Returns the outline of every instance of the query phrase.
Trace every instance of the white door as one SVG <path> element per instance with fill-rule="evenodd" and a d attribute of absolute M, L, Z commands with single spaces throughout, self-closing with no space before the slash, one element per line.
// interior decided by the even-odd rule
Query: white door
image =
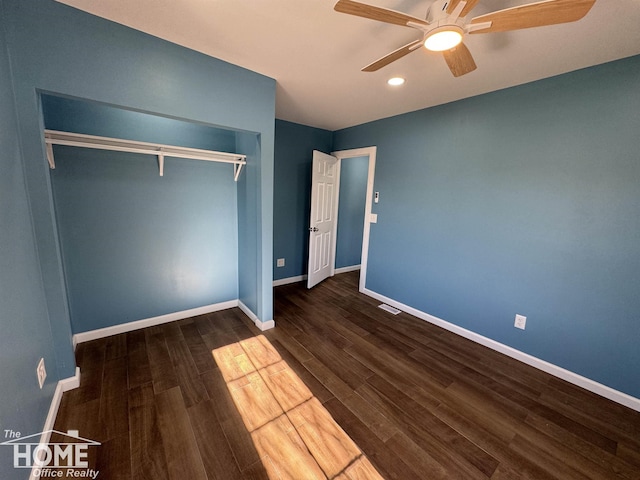
<path fill-rule="evenodd" d="M 310 224 L 309 231 L 309 244 L 308 277 L 307 287 L 311 288 L 334 273 L 336 200 L 338 193 L 338 179 L 337 158 L 314 150 L 313 155 Z"/>

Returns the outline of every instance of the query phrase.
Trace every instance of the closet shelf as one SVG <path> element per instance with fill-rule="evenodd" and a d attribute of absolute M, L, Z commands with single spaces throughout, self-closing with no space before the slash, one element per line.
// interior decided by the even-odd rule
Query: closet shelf
<path fill-rule="evenodd" d="M 160 144 L 89 135 L 58 131 L 45 129 L 44 134 L 48 162 L 51 169 L 55 168 L 53 145 L 61 145 L 144 154 L 158 156 L 160 177 L 164 175 L 164 158 L 169 157 L 218 162 L 234 164 L 234 180 L 237 181 L 243 166 L 246 165 L 246 156 L 238 154 Z"/>

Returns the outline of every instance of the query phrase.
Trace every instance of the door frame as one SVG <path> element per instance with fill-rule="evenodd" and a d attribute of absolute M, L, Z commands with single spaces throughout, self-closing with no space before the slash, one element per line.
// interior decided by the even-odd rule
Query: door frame
<path fill-rule="evenodd" d="M 351 158 L 368 156 L 368 168 L 367 183 L 363 234 L 359 284 L 359 292 L 364 292 L 365 288 L 369 249 L 370 229 L 373 199 L 374 182 L 377 146 L 370 146 L 361 148 L 335 151 L 330 154 L 338 159 L 337 171 L 340 172 L 342 160 Z M 335 271 L 336 246 L 334 241 L 333 251 L 332 268 L 332 276 Z M 336 203 L 336 219 L 334 237 L 335 238 L 337 234 L 337 225 L 338 223 L 337 212 L 339 201 L 339 187 L 338 189 L 338 197 Z"/>

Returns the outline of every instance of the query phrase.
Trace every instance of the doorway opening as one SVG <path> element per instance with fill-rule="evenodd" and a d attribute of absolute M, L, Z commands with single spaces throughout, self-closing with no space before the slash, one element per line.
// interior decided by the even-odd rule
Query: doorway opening
<path fill-rule="evenodd" d="M 370 224 L 375 222 L 375 216 L 372 216 L 373 191 L 375 170 L 376 146 L 369 147 L 331 152 L 331 157 L 314 151 L 314 177 L 312 181 L 311 222 L 309 229 L 309 260 L 307 286 L 311 288 L 324 279 L 335 274 L 358 269 L 355 265 L 336 268 L 337 250 L 340 241 L 342 250 L 340 261 L 349 263 L 348 258 L 353 258 L 354 251 L 347 246 L 356 240 L 351 231 L 351 238 L 345 234 L 340 238 L 339 226 L 341 221 L 340 212 L 341 171 L 344 164 L 346 173 L 354 164 L 345 163 L 351 160 L 355 163 L 357 159 L 366 158 L 366 187 L 364 203 L 364 213 L 361 217 L 356 212 L 353 218 L 359 217 L 362 227 L 353 230 L 361 233 L 361 240 L 359 271 L 359 292 L 365 289 L 370 233 Z M 329 169 L 335 172 L 333 177 L 326 175 Z M 343 219 L 349 212 L 342 210 Z M 351 200 L 345 197 L 345 201 Z"/>

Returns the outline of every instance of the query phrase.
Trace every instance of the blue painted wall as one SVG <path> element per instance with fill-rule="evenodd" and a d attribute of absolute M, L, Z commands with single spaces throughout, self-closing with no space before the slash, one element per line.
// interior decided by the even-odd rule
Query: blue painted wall
<path fill-rule="evenodd" d="M 0 223 L 0 433 L 0 443 L 5 441 L 4 430 L 10 429 L 27 435 L 41 430 L 58 377 L 54 347 L 47 310 L 24 176 L 18 139 L 18 131 L 10 69 L 4 33 L 6 20 L 3 6 L 0 1 L 0 106 Z M 24 471 L 14 470 L 12 447 L 0 447 L 0 479 L 24 479 Z M 41 357 L 45 357 L 48 375 L 44 388 L 40 391 L 35 373 L 36 365 Z"/>
<path fill-rule="evenodd" d="M 256 264 L 238 271 L 239 280 L 247 276 L 271 276 L 272 171 L 275 92 L 275 81 L 271 79 L 51 1 L 25 0 L 6 0 L 7 38 L 14 62 L 15 92 L 21 130 L 28 186 L 46 289 L 48 309 L 52 319 L 54 336 L 69 323 L 57 228 L 53 211 L 49 172 L 44 159 L 41 135 L 42 122 L 38 105 L 38 92 L 46 92 L 89 100 L 162 116 L 232 129 L 259 135 L 260 145 L 257 173 L 249 187 L 256 192 L 255 202 L 243 205 L 250 217 L 255 218 L 260 235 L 253 247 L 261 251 Z M 272 315 L 271 285 L 263 281 L 255 286 L 269 291 L 253 293 L 259 300 L 258 309 L 269 319 Z M 68 371 L 73 359 L 72 353 L 63 367 Z M 64 339 L 57 339 L 56 345 L 64 345 Z"/>
<path fill-rule="evenodd" d="M 254 222 L 254 261 L 238 265 L 238 285 L 248 285 L 247 278 L 258 278 L 248 295 L 254 295 L 258 317 L 266 320 L 272 318 L 273 151 L 274 147 L 275 86 L 274 80 L 68 7 L 50 0 L 1 0 L 2 51 L 0 61 L 0 93 L 4 105 L 15 105 L 15 116 L 10 107 L 3 108 L 0 117 L 3 138 L 2 167 L 2 216 L 14 232 L 6 233 L 3 223 L 0 280 L 2 284 L 2 346 L 9 345 L 3 352 L 2 369 L 13 380 L 4 383 L 0 413 L 4 427 L 23 429 L 25 433 L 42 427 L 53 390 L 52 382 L 41 392 L 34 387 L 36 356 L 44 356 L 48 366 L 49 378 L 53 381 L 75 374 L 75 362 L 71 341 L 71 326 L 50 174 L 45 157 L 42 130 L 44 125 L 40 102 L 40 92 L 83 99 L 165 117 L 231 129 L 253 138 L 254 174 L 246 178 L 246 190 L 254 192 L 250 202 L 237 203 L 238 216 Z M 22 477 L 8 471 L 1 474 L 2 478 Z M 4 202 L 5 195 L 9 195 L 12 202 Z M 21 356 L 11 357 L 14 350 Z"/>
<path fill-rule="evenodd" d="M 336 254 L 335 267 L 339 268 L 359 265 L 361 261 L 367 182 L 369 162 L 369 156 L 343 159 L 341 162 L 337 232 L 336 239 Z"/>
<path fill-rule="evenodd" d="M 257 315 L 259 302 L 258 287 L 260 282 L 258 275 L 259 254 L 256 247 L 259 243 L 258 211 L 250 207 L 258 202 L 259 196 L 257 190 L 251 186 L 256 184 L 259 173 L 258 160 L 260 156 L 259 143 L 255 136 L 248 134 L 241 134 L 237 140 L 237 152 L 247 155 L 247 165 L 243 168 L 244 171 L 239 178 L 237 189 L 237 201 L 239 209 L 238 223 L 239 241 L 238 249 L 240 271 L 247 272 L 255 272 L 254 275 L 244 275 L 239 280 L 239 300 Z"/>
<path fill-rule="evenodd" d="M 231 130 L 150 114 L 72 98 L 42 94 L 41 99 L 45 128 L 55 130 L 164 144 L 236 153 L 236 132 Z M 145 157 L 153 163 L 154 157 Z M 167 158 L 167 164 L 173 161 Z"/>
<path fill-rule="evenodd" d="M 312 153 L 314 149 L 327 153 L 331 153 L 332 141 L 332 132 L 276 119 L 276 134 L 274 192 L 274 251 L 273 276 L 275 280 L 303 275 L 307 273 L 308 250 Z M 285 258 L 285 267 L 277 268 L 275 262 L 276 258 Z"/>
<path fill-rule="evenodd" d="M 73 331 L 77 333 L 231 300 L 238 299 L 238 242 L 236 186 L 231 165 L 207 162 L 167 158 L 163 177 L 159 177 L 157 158 L 150 156 L 59 146 L 53 148 L 57 167 L 50 172 Z M 42 96 L 45 127 L 50 129 L 225 151 L 235 150 L 235 132 L 70 99 Z"/>
<path fill-rule="evenodd" d="M 638 56 L 521 86 L 335 132 L 334 150 L 378 145 L 375 190 L 380 191 L 381 202 L 373 207 L 379 222 L 372 226 L 366 288 L 639 398 L 640 378 L 634 366 L 640 365 L 640 187 L 640 57 Z M 513 328 L 515 313 L 529 317 L 525 332 Z"/>

